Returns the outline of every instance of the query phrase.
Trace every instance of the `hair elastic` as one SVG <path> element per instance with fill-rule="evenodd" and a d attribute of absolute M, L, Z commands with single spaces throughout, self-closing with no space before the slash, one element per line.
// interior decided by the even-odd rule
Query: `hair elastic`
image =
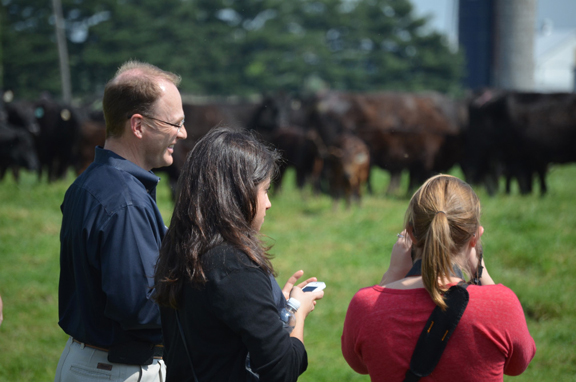
<path fill-rule="evenodd" d="M 438 211 L 435 213 L 435 215 L 439 213 L 444 213 L 442 214 L 446 215 L 446 212 L 442 210 Z"/>

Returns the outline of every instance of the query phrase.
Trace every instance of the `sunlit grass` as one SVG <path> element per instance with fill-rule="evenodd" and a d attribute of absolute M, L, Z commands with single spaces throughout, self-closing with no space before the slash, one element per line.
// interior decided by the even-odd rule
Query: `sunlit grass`
<path fill-rule="evenodd" d="M 369 377 L 357 375 L 347 365 L 340 353 L 340 335 L 347 306 L 354 293 L 362 287 L 377 283 L 388 266 L 390 250 L 402 225 L 408 199 L 403 191 L 391 197 L 384 196 L 388 176 L 379 170 L 373 174 L 374 195 L 365 195 L 361 205 L 345 210 L 343 204 L 334 210 L 330 199 L 325 195 L 313 196 L 310 189 L 301 194 L 293 187 L 293 173 L 289 172 L 281 194 L 272 197 L 272 207 L 267 214 L 263 232 L 273 244 L 274 264 L 281 285 L 296 270 L 303 269 L 306 276 L 316 276 L 327 283 L 326 295 L 307 320 L 305 340 L 310 364 L 300 381 L 369 381 Z M 500 194 L 491 198 L 481 189 L 477 190 L 483 206 L 482 222 L 486 230 L 483 239 L 487 266 L 495 280 L 512 288 L 523 304 L 530 330 L 538 348 L 536 357 L 526 372 L 513 381 L 574 381 L 576 377 L 576 281 L 572 274 L 576 268 L 576 205 L 573 196 L 576 185 L 576 165 L 553 167 L 549 177 L 549 193 L 543 197 L 537 195 L 520 196 L 515 186 L 511 195 Z M 25 174 L 17 185 L 9 174 L 0 184 L 0 257 L 0 293 L 4 301 L 4 322 L 0 328 L 0 381 L 51 381 L 67 337 L 58 326 L 59 233 L 61 220 L 60 204 L 73 176 L 56 183 L 38 182 L 33 174 Z M 162 181 L 158 191 L 158 203 L 167 225 L 173 210 L 167 182 Z"/>

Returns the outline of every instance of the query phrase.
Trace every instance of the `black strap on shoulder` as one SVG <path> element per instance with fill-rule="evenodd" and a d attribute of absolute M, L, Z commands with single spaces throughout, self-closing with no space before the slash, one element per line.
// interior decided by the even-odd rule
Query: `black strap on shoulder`
<path fill-rule="evenodd" d="M 469 295 L 466 289 L 468 284 L 462 282 L 457 285 L 450 288 L 444 295 L 444 299 L 447 305 L 446 311 L 442 311 L 440 307 L 436 306 L 421 333 L 411 359 L 410 367 L 406 374 L 404 382 L 415 382 L 431 373 L 438 363 L 444 351 L 448 341 L 459 322 L 467 306 L 469 299 Z M 421 275 L 421 258 L 414 262 L 413 266 L 405 277 Z M 458 266 L 454 264 L 453 271 L 453 275 L 463 279 L 463 274 Z"/>
<path fill-rule="evenodd" d="M 181 336 L 186 353 L 190 364 L 193 377 L 195 382 L 199 382 L 198 381 L 192 361 L 191 355 L 188 349 L 184 334 L 181 323 L 179 317 L 180 310 L 176 310 L 176 317 L 177 323 Z"/>
<path fill-rule="evenodd" d="M 461 283 L 452 287 L 445 293 L 444 297 L 447 307 L 444 312 L 438 306 L 434 309 L 425 326 L 419 338 L 410 363 L 410 368 L 407 372 L 404 381 L 407 382 L 415 382 L 431 373 L 438 363 L 453 332 L 457 326 L 465 310 L 469 300 L 469 295 L 466 289 L 469 284 Z"/>

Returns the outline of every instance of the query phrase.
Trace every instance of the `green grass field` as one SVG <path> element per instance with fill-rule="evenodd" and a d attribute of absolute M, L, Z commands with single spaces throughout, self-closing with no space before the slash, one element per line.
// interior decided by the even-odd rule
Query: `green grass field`
<path fill-rule="evenodd" d="M 289 173 L 282 194 L 273 197 L 263 230 L 273 244 L 274 261 L 280 285 L 296 270 L 303 269 L 306 276 L 316 276 L 327 284 L 325 296 L 307 320 L 305 338 L 310 364 L 300 381 L 370 381 L 367 376 L 358 375 L 349 368 L 340 353 L 340 339 L 344 317 L 349 301 L 359 288 L 377 283 L 386 269 L 391 249 L 401 228 L 408 199 L 403 196 L 387 197 L 383 195 L 388 179 L 385 173 L 376 170 L 373 177 L 376 195 L 365 197 L 361 207 L 333 210 L 328 196 L 314 197 L 308 190 L 302 195 L 293 188 L 293 174 Z M 484 244 L 486 263 L 493 279 L 514 289 L 524 307 L 530 331 L 537 344 L 536 357 L 523 375 L 515 377 L 514 381 L 576 381 L 576 227 L 576 165 L 553 167 L 549 175 L 549 192 L 544 198 L 537 195 L 519 196 L 516 188 L 510 196 L 502 194 L 491 198 L 481 189 L 477 190 L 483 205 Z M 58 325 L 57 300 L 59 269 L 59 234 L 61 215 L 59 207 L 65 191 L 74 178 L 51 184 L 37 181 L 33 174 L 24 174 L 18 185 L 9 175 L 0 184 L 0 294 L 4 301 L 4 322 L 0 328 L 0 381 L 52 381 L 66 337 Z M 166 182 L 161 182 L 158 200 L 165 222 L 169 222 L 172 206 Z"/>

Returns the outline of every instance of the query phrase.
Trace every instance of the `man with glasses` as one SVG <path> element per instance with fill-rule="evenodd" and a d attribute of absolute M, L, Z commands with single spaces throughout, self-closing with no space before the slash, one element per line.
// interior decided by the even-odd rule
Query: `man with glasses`
<path fill-rule="evenodd" d="M 149 64 L 131 61 L 121 66 L 112 80 L 106 85 L 103 101 L 103 108 L 106 121 L 106 141 L 104 147 L 97 147 L 94 162 L 75 181 L 67 191 L 61 208 L 62 212 L 59 297 L 59 324 L 69 337 L 57 368 L 55 381 L 82 381 L 90 378 L 117 381 L 163 381 L 166 366 L 162 360 L 162 338 L 159 309 L 151 299 L 155 263 L 166 228 L 155 201 L 156 187 L 160 179 L 150 170 L 171 165 L 174 146 L 178 140 L 187 138 L 181 97 L 177 88 L 181 78 Z"/>

